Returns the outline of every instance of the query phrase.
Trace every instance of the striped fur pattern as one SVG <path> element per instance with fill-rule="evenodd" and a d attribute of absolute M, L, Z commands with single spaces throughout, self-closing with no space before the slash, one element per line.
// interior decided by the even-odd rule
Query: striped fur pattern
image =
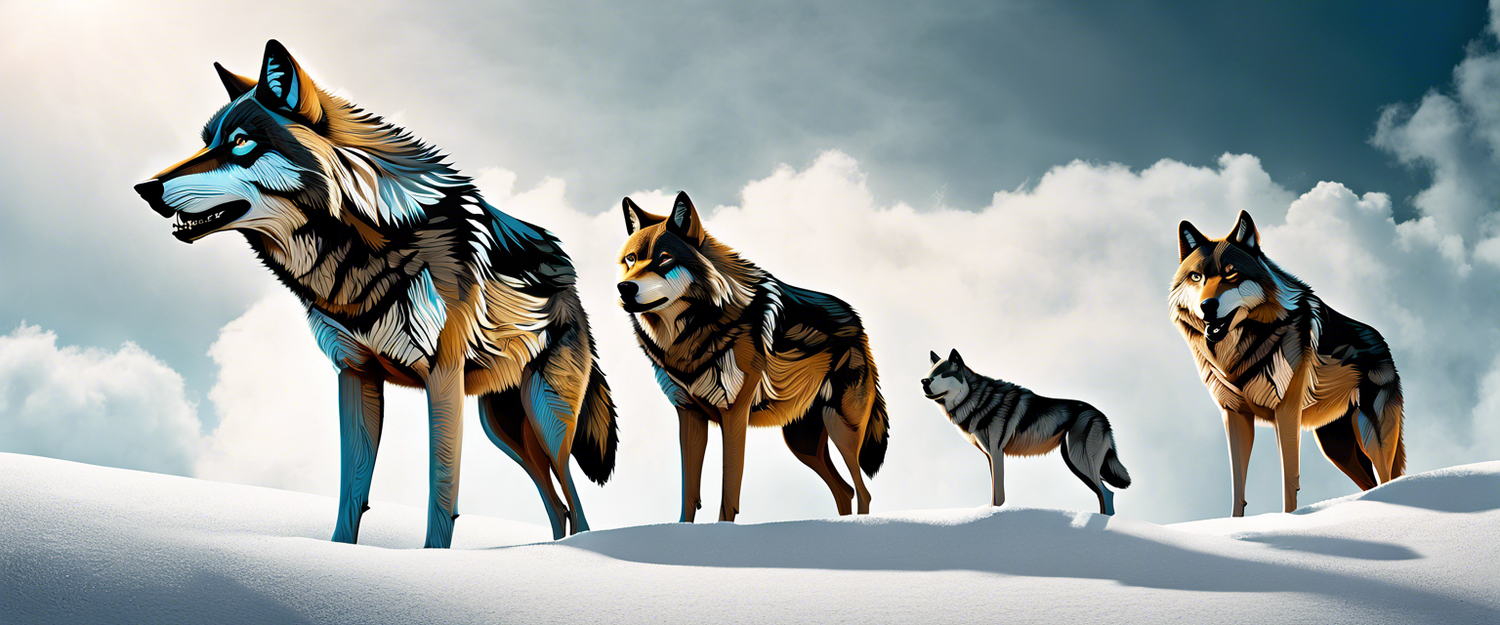
<path fill-rule="evenodd" d="M 231 100 L 203 128 L 204 149 L 136 187 L 156 212 L 175 219 L 174 235 L 187 243 L 220 231 L 238 230 L 269 269 L 304 302 L 314 338 L 339 372 L 343 439 L 343 485 L 335 541 L 354 542 L 365 505 L 382 422 L 382 386 L 387 383 L 426 389 L 429 400 L 431 467 L 427 547 L 447 547 L 457 511 L 463 397 L 478 394 L 483 427 L 494 443 L 523 466 L 541 491 L 556 536 L 588 529 L 568 469 L 571 455 L 589 478 L 603 484 L 613 469 L 618 430 L 609 388 L 599 368 L 588 323 L 576 291 L 574 268 L 554 235 L 496 209 L 434 149 L 403 130 L 319 88 L 280 43 L 270 41 L 257 80 L 237 75 L 215 65 Z"/>
<path fill-rule="evenodd" d="M 1114 515 L 1113 494 L 1107 484 L 1123 489 L 1131 485 L 1131 478 L 1118 457 L 1110 423 L 1100 411 L 1082 401 L 1044 397 L 1016 384 L 978 374 L 966 365 L 957 350 L 952 350 L 946 359 L 930 352 L 932 367 L 922 384 L 924 394 L 939 405 L 965 438 L 990 460 L 992 476 L 992 506 L 1004 504 L 1004 456 L 1040 456 L 1060 447 L 1067 467 L 1097 495 L 1101 514 Z"/>
<path fill-rule="evenodd" d="M 1186 220 L 1179 225 L 1180 266 L 1171 286 L 1171 318 L 1185 338 L 1211 397 L 1223 413 L 1230 449 L 1234 516 L 1243 515 L 1245 474 L 1256 424 L 1274 426 L 1282 459 L 1284 511 L 1296 510 L 1301 430 L 1313 429 L 1325 457 L 1365 490 L 1405 474 L 1405 453 L 1402 438 L 1403 404 L 1400 380 L 1389 348 L 1378 330 L 1334 311 L 1305 284 L 1262 254 L 1258 232 L 1249 214 L 1242 211 L 1232 232 L 1224 239 L 1208 239 Z"/>
<path fill-rule="evenodd" d="M 707 233 L 688 195 L 680 193 L 667 217 L 646 213 L 627 197 L 622 205 L 629 238 L 620 252 L 620 303 L 631 316 L 638 342 L 656 370 L 657 381 L 678 412 L 683 462 L 683 505 L 680 521 L 692 522 L 700 505 L 699 486 L 708 422 L 720 423 L 724 440 L 724 486 L 719 520 L 734 521 L 743 472 L 745 431 L 748 426 L 780 427 L 792 453 L 821 477 L 831 490 L 840 514 L 851 514 L 850 498 L 857 495 L 857 513 L 868 513 L 870 496 L 860 472 L 873 477 L 884 461 L 889 425 L 867 336 L 856 311 L 837 297 L 788 285 L 745 259 Z M 837 472 L 828 443 L 831 439 L 855 485 L 851 488 Z"/>

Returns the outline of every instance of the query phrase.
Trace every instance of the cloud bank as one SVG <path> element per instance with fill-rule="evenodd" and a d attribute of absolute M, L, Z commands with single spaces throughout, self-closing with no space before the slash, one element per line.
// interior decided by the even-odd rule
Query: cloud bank
<path fill-rule="evenodd" d="M 0 451 L 24 453 L 147 471 L 191 475 L 197 454 L 200 425 L 195 406 L 185 398 L 182 376 L 131 342 L 113 351 L 57 346 L 57 335 L 24 323 L 9 334 L 0 337 Z"/>

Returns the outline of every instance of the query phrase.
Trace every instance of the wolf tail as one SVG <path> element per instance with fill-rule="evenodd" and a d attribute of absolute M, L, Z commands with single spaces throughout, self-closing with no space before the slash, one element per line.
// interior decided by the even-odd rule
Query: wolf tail
<path fill-rule="evenodd" d="M 1113 445 L 1112 435 L 1111 444 L 1105 455 L 1104 462 L 1101 468 L 1101 476 L 1106 483 L 1120 489 L 1128 488 L 1132 482 L 1127 470 L 1120 461 Z"/>
<path fill-rule="evenodd" d="M 583 473 L 591 480 L 601 485 L 607 482 L 614 470 L 618 440 L 617 416 L 610 389 L 595 352 L 592 366 L 580 412 L 578 424 L 571 452 Z"/>
<path fill-rule="evenodd" d="M 889 435 L 889 420 L 885 402 L 882 396 L 877 389 L 875 398 L 873 402 L 869 419 L 866 425 L 865 436 L 860 448 L 859 461 L 860 467 L 867 476 L 874 477 L 881 467 L 885 458 Z"/>

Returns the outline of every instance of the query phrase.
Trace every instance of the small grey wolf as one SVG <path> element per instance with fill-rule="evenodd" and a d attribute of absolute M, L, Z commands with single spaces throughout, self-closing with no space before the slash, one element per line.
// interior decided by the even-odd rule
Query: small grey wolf
<path fill-rule="evenodd" d="M 939 404 L 964 437 L 989 458 L 992 477 L 992 505 L 999 506 L 1004 502 L 1004 455 L 1030 456 L 1043 455 L 1059 447 L 1067 467 L 1094 492 L 1099 500 L 1101 514 L 1114 515 L 1113 494 L 1105 483 L 1123 489 L 1130 487 L 1131 478 L 1118 457 L 1110 424 L 1102 413 L 1085 402 L 1044 397 L 1012 383 L 978 374 L 969 368 L 955 348 L 946 360 L 930 351 L 932 367 L 927 377 L 921 380 L 925 396 Z"/>
<path fill-rule="evenodd" d="M 1284 510 L 1289 513 L 1298 507 L 1300 431 L 1313 428 L 1325 456 L 1364 490 L 1403 475 L 1406 466 L 1402 437 L 1403 403 L 1399 379 L 1389 348 L 1377 330 L 1330 309 L 1308 286 L 1267 258 L 1261 250 L 1258 233 L 1249 213 L 1241 212 L 1234 228 L 1225 239 L 1208 239 L 1186 220 L 1179 227 L 1180 266 L 1174 278 L 1170 300 L 1171 318 L 1183 335 L 1197 363 L 1204 384 L 1222 412 L 1228 440 L 1233 486 L 1232 515 L 1243 516 L 1245 476 L 1256 423 L 1274 425 L 1282 465 Z"/>
<path fill-rule="evenodd" d="M 446 157 L 403 130 L 318 87 L 280 43 L 268 41 L 258 81 L 236 75 L 215 64 L 231 102 L 211 117 L 203 132 L 204 148 L 135 188 L 160 215 L 175 219 L 174 236 L 187 243 L 220 231 L 239 230 L 266 266 L 304 302 L 314 337 L 338 370 L 342 441 L 340 505 L 333 541 L 355 543 L 380 439 L 384 382 L 427 389 L 430 427 L 430 492 L 426 547 L 449 547 L 457 509 L 464 395 L 478 395 L 481 421 L 491 441 L 525 468 L 545 500 L 555 537 L 588 529 L 569 470 L 570 454 L 589 478 L 603 484 L 613 470 L 617 440 L 616 417 L 606 379 L 597 364 L 587 318 L 576 294 L 574 269 L 555 236 L 489 206 L 468 179 L 443 162 Z M 551 482 L 554 475 L 568 501 L 560 500 Z"/>
<path fill-rule="evenodd" d="M 870 498 L 859 470 L 873 477 L 884 461 L 889 424 L 867 338 L 859 316 L 848 304 L 830 295 L 791 286 L 773 277 L 709 235 L 688 195 L 680 192 L 668 217 L 646 213 L 627 197 L 622 201 L 628 239 L 620 252 L 620 302 L 630 315 L 639 344 L 655 368 L 658 383 L 678 412 L 683 470 L 683 503 L 680 522 L 692 522 L 700 505 L 699 490 L 709 421 L 721 424 L 724 444 L 722 501 L 719 520 L 733 521 L 738 511 L 747 426 L 781 427 L 786 443 L 796 457 L 820 476 L 831 490 L 841 516 L 850 514 L 850 495 L 857 493 L 859 514 L 868 513 Z M 829 455 L 829 437 L 841 455 L 855 484 L 853 491 L 839 475 Z"/>

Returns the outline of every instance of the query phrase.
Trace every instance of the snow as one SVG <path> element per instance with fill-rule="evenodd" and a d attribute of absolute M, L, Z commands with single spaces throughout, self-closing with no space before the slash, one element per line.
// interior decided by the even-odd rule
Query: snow
<path fill-rule="evenodd" d="M 424 511 L 376 502 L 364 519 L 359 546 L 330 543 L 336 501 L 319 496 L 93 466 L 15 454 L 0 454 L 0 623 L 76 623 L 685 622 L 933 622 L 1500 623 L 1500 461 L 1413 475 L 1365 493 L 1315 504 L 1294 513 L 1163 525 L 1084 512 L 1012 507 L 884 513 L 866 517 L 756 524 L 664 524 L 595 531 L 552 543 L 542 527 L 469 515 L 459 518 L 452 551 L 416 549 L 424 537 Z M 516 505 L 534 505 L 529 492 Z"/>

